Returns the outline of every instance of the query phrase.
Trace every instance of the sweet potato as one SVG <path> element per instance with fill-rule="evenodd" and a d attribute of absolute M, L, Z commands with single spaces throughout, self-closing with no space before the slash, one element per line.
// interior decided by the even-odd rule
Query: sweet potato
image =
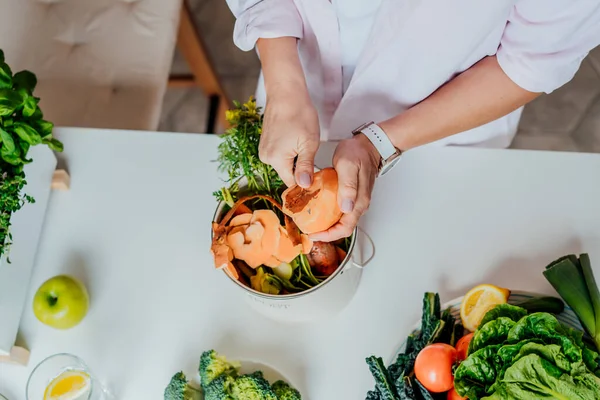
<path fill-rule="evenodd" d="M 283 212 L 291 218 L 304 234 L 309 234 L 324 231 L 328 229 L 338 222 L 342 215 L 337 199 L 338 183 L 338 179 L 336 171 L 332 168 L 326 168 L 315 173 L 312 185 L 306 189 L 296 185 L 286 189 L 282 195 L 283 203 Z"/>

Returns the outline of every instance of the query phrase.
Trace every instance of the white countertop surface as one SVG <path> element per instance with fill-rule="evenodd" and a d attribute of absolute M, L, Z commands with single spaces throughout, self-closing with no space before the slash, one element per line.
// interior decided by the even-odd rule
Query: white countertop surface
<path fill-rule="evenodd" d="M 12 400 L 24 399 L 28 374 L 39 361 L 53 353 L 70 352 L 82 357 L 114 390 L 121 399 L 160 399 L 171 375 L 181 369 L 193 375 L 202 351 L 213 348 L 233 358 L 252 359 L 277 367 L 309 400 L 361 400 L 374 384 L 363 358 L 375 353 L 389 360 L 420 314 L 423 291 L 439 291 L 443 300 L 450 300 L 477 283 L 487 282 L 515 289 L 554 293 L 541 273 L 546 264 L 569 252 L 589 252 L 600 280 L 600 155 L 548 152 L 451 148 L 430 148 L 406 153 L 398 167 L 378 182 L 371 208 L 361 223 L 374 240 L 377 251 L 375 260 L 366 268 L 356 296 L 343 312 L 329 321 L 296 326 L 277 323 L 255 313 L 242 299 L 243 294 L 220 272 L 214 271 L 210 254 L 210 224 L 216 202 L 211 193 L 222 184 L 215 172 L 217 136 L 57 128 L 56 136 L 66 144 L 63 157 L 72 177 L 71 191 L 52 193 L 19 335 L 32 353 L 29 367 L 0 365 L 0 392 Z M 38 323 L 31 310 L 31 298 L 42 281 L 64 272 L 85 280 L 93 302 L 87 318 L 73 330 L 57 331 Z M 323 147 L 319 167 L 328 164 L 331 145 Z"/>

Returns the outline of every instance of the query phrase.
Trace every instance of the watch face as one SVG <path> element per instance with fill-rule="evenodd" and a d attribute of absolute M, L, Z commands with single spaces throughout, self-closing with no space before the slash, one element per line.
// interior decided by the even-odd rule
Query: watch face
<path fill-rule="evenodd" d="M 401 157 L 399 156 L 382 166 L 380 173 L 380 175 L 384 175 L 389 171 L 400 161 Z"/>

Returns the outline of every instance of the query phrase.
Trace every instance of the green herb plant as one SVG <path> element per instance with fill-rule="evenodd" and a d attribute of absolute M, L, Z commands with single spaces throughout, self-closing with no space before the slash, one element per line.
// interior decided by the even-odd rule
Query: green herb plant
<path fill-rule="evenodd" d="M 22 208 L 24 204 L 35 202 L 32 197 L 22 193 L 27 181 L 22 167 L 34 160 L 27 158 L 30 147 L 38 145 L 45 145 L 56 152 L 62 152 L 63 144 L 52 136 L 53 124 L 43 119 L 43 114 L 38 105 L 40 99 L 33 95 L 37 82 L 36 76 L 32 72 L 24 70 L 13 74 L 4 57 L 4 53 L 0 49 L 0 198 L 0 258 L 6 254 L 11 244 L 10 223 L 11 216 Z"/>
<path fill-rule="evenodd" d="M 230 208 L 238 198 L 240 193 L 238 185 L 240 179 L 245 178 L 248 183 L 247 192 L 254 194 L 261 194 L 268 195 L 281 203 L 281 192 L 284 187 L 282 180 L 274 169 L 260 160 L 258 150 L 260 138 L 262 131 L 263 116 L 261 112 L 261 108 L 256 106 L 255 98 L 251 97 L 244 105 L 234 100 L 234 109 L 226 111 L 226 118 L 231 126 L 222 136 L 223 140 L 218 147 L 219 172 L 227 172 L 229 186 L 223 187 L 218 191 L 214 192 L 214 196 L 220 201 L 224 201 Z"/>

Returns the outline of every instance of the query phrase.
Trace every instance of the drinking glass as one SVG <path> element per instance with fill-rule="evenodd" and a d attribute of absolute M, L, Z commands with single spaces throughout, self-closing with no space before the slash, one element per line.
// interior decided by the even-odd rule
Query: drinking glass
<path fill-rule="evenodd" d="M 83 360 L 76 356 L 71 354 L 62 353 L 50 356 L 45 359 L 36 366 L 29 377 L 26 390 L 26 400 L 44 400 L 47 389 L 51 383 L 64 374 L 73 374 L 85 377 L 88 383 L 75 397 L 69 397 L 70 400 L 113 400 L 114 396 L 109 391 L 97 378 Z"/>

